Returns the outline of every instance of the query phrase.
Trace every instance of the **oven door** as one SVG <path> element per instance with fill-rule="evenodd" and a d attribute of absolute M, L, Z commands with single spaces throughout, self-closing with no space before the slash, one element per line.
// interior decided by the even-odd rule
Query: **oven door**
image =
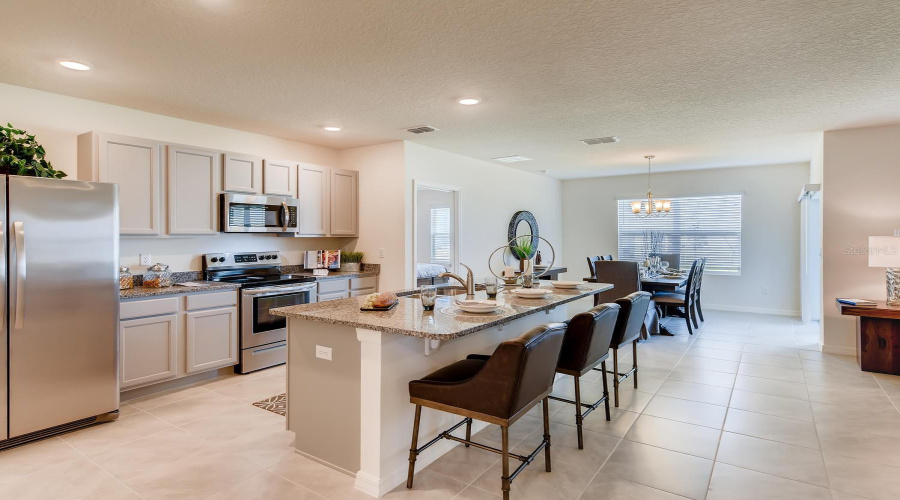
<path fill-rule="evenodd" d="M 286 340 L 286 318 L 270 314 L 269 310 L 273 308 L 310 303 L 315 301 L 315 297 L 316 283 L 306 283 L 301 285 L 288 285 L 246 289 L 242 289 L 241 320 L 241 349 L 251 348 Z"/>
<path fill-rule="evenodd" d="M 296 233 L 299 229 L 298 209 L 299 203 L 298 199 L 273 196 L 259 196 L 224 193 L 222 197 L 222 223 L 224 232 L 261 232 Z"/>

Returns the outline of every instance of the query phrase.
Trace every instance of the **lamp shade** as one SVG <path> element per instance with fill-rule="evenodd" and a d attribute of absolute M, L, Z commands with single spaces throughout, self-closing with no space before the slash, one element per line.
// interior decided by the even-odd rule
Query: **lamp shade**
<path fill-rule="evenodd" d="M 900 268 L 900 237 L 892 236 L 869 236 L 868 263 L 869 267 L 894 268 Z"/>

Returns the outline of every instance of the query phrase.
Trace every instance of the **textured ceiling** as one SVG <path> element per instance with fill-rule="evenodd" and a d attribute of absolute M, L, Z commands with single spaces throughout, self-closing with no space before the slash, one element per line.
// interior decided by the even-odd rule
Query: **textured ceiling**
<path fill-rule="evenodd" d="M 318 1 L 264 0 L 0 0 L 3 45 L 0 51 L 0 81 L 228 127 L 252 131 L 335 148 L 345 148 L 404 139 L 482 159 L 519 153 L 536 161 L 513 165 L 528 170 L 546 169 L 559 178 L 634 172 L 646 168 L 642 155 L 653 153 L 661 170 L 809 160 L 817 131 L 900 121 L 900 4 L 897 0 L 649 1 L 453 0 Z M 95 69 L 84 74 L 54 64 L 60 57 L 89 61 Z M 586 146 L 579 139 L 610 135 L 622 138 L 618 144 Z M 425 123 L 441 130 L 426 136 L 411 136 L 402 129 Z M 482 104 L 466 108 L 455 102 L 461 96 L 483 97 Z M 343 133 L 323 132 L 324 124 L 341 124 Z"/>

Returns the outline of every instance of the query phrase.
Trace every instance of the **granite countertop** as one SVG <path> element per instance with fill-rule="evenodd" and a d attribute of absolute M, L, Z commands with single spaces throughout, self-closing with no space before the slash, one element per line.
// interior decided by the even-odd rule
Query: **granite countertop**
<path fill-rule="evenodd" d="M 492 314 L 476 314 L 461 312 L 449 313 L 441 311 L 454 307 L 455 298 L 464 296 L 438 296 L 434 311 L 424 311 L 419 299 L 406 295 L 400 296 L 398 305 L 391 310 L 382 312 L 360 311 L 360 307 L 365 301 L 365 296 L 332 301 L 271 309 L 271 313 L 275 315 L 367 329 L 436 340 L 448 340 L 458 338 L 482 330 L 510 322 L 521 317 L 552 309 L 560 305 L 611 289 L 613 285 L 601 283 L 583 283 L 576 289 L 556 289 L 546 281 L 541 283 L 542 288 L 552 289 L 553 293 L 546 298 L 530 299 L 516 297 L 507 290 L 502 290 L 497 297 L 503 308 Z M 487 299 L 485 291 L 476 291 L 475 299 Z"/>
<path fill-rule="evenodd" d="M 228 283 L 205 281 L 193 281 L 205 285 L 201 287 L 189 287 L 174 285 L 170 287 L 160 288 L 154 288 L 139 286 L 125 290 L 120 290 L 120 299 L 124 300 L 128 299 L 170 295 L 190 293 L 199 293 L 217 290 L 236 290 L 241 286 L 233 283 Z"/>

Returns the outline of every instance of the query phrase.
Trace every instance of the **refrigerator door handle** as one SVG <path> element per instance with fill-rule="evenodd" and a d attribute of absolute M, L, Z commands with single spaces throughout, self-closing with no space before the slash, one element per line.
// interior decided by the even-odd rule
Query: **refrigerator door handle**
<path fill-rule="evenodd" d="M 24 328 L 25 316 L 25 285 L 27 268 L 26 265 L 26 252 L 24 226 L 24 222 L 17 221 L 13 223 L 15 236 L 16 254 L 16 287 L 15 304 L 13 308 L 15 313 L 14 328 L 19 329 Z"/>

